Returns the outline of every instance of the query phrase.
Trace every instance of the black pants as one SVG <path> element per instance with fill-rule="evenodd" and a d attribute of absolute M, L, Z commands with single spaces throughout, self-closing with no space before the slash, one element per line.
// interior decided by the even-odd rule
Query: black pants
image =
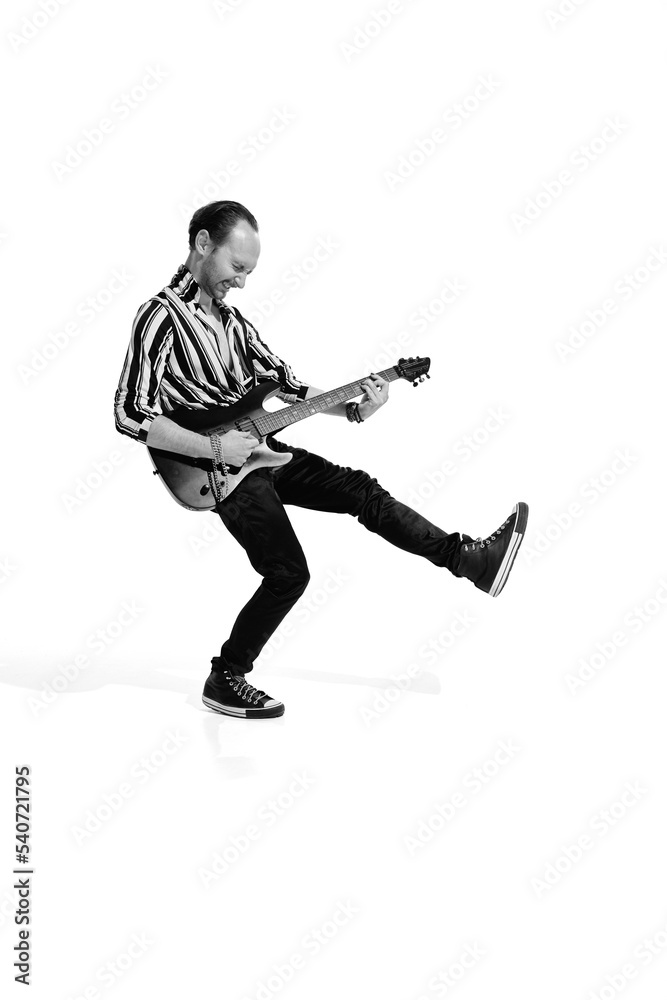
<path fill-rule="evenodd" d="M 221 665 L 238 674 L 250 672 L 256 657 L 285 616 L 305 590 L 309 580 L 309 572 L 304 554 L 283 505 L 354 515 L 367 528 L 403 550 L 422 556 L 438 566 L 446 568 L 455 574 L 461 544 L 472 540 L 470 536 L 445 532 L 405 505 L 396 500 L 364 471 L 338 466 L 317 455 L 272 439 L 270 443 L 273 450 L 293 452 L 293 459 L 285 465 L 274 469 L 259 469 L 247 475 L 217 510 L 227 529 L 245 549 L 253 568 L 264 578 L 258 589 L 238 615 L 230 636 L 221 649 Z"/>

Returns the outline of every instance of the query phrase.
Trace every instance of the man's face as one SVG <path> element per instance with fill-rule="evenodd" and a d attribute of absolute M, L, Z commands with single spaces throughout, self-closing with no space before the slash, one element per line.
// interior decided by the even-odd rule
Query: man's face
<path fill-rule="evenodd" d="M 233 229 L 225 243 L 215 249 L 209 237 L 206 241 L 201 266 L 199 283 L 211 298 L 219 300 L 224 299 L 230 288 L 244 288 L 246 277 L 256 266 L 260 251 L 260 244 L 258 235 L 250 225 L 242 221 Z"/>

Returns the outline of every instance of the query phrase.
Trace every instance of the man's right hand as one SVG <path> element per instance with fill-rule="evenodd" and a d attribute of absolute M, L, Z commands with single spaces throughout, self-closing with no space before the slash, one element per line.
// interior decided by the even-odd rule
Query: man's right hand
<path fill-rule="evenodd" d="M 225 464 L 238 468 L 242 467 L 255 449 L 258 446 L 259 442 L 255 436 L 248 432 L 240 432 L 236 430 L 230 430 L 220 436 Z"/>
<path fill-rule="evenodd" d="M 146 442 L 150 447 L 174 452 L 196 458 L 212 458 L 211 442 L 204 433 L 186 430 L 162 413 L 154 418 L 149 427 Z M 240 469 L 260 442 L 249 432 L 242 432 L 232 429 L 221 435 L 222 448 L 226 464 Z"/>

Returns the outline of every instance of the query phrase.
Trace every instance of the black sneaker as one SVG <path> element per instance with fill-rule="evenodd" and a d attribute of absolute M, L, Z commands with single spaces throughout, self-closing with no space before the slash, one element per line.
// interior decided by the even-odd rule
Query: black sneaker
<path fill-rule="evenodd" d="M 504 587 L 526 531 L 528 512 L 528 504 L 519 501 L 505 522 L 492 534 L 484 539 L 480 538 L 462 545 L 460 553 L 460 558 L 456 571 L 457 575 L 470 579 L 476 587 L 496 597 Z"/>
<path fill-rule="evenodd" d="M 213 710 L 226 715 L 241 718 L 271 718 L 284 715 L 285 705 L 249 684 L 243 675 L 235 675 L 228 669 L 213 670 L 205 683 L 202 698 L 204 704 Z"/>

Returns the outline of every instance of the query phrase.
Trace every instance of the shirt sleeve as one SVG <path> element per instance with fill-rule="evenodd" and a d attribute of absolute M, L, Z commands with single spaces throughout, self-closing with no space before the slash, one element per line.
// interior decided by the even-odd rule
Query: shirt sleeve
<path fill-rule="evenodd" d="M 153 299 L 141 306 L 135 318 L 131 337 L 115 399 L 115 423 L 118 431 L 145 443 L 151 423 L 162 411 L 159 401 L 159 390 L 165 366 L 173 344 L 173 327 L 171 318 L 163 304 Z"/>
<path fill-rule="evenodd" d="M 278 397 L 286 402 L 292 403 L 305 399 L 310 386 L 295 377 L 290 366 L 277 355 L 273 353 L 260 337 L 257 331 L 252 324 L 235 310 L 237 316 L 246 327 L 247 339 L 256 375 L 260 378 L 272 378 L 280 383 L 281 387 Z"/>

